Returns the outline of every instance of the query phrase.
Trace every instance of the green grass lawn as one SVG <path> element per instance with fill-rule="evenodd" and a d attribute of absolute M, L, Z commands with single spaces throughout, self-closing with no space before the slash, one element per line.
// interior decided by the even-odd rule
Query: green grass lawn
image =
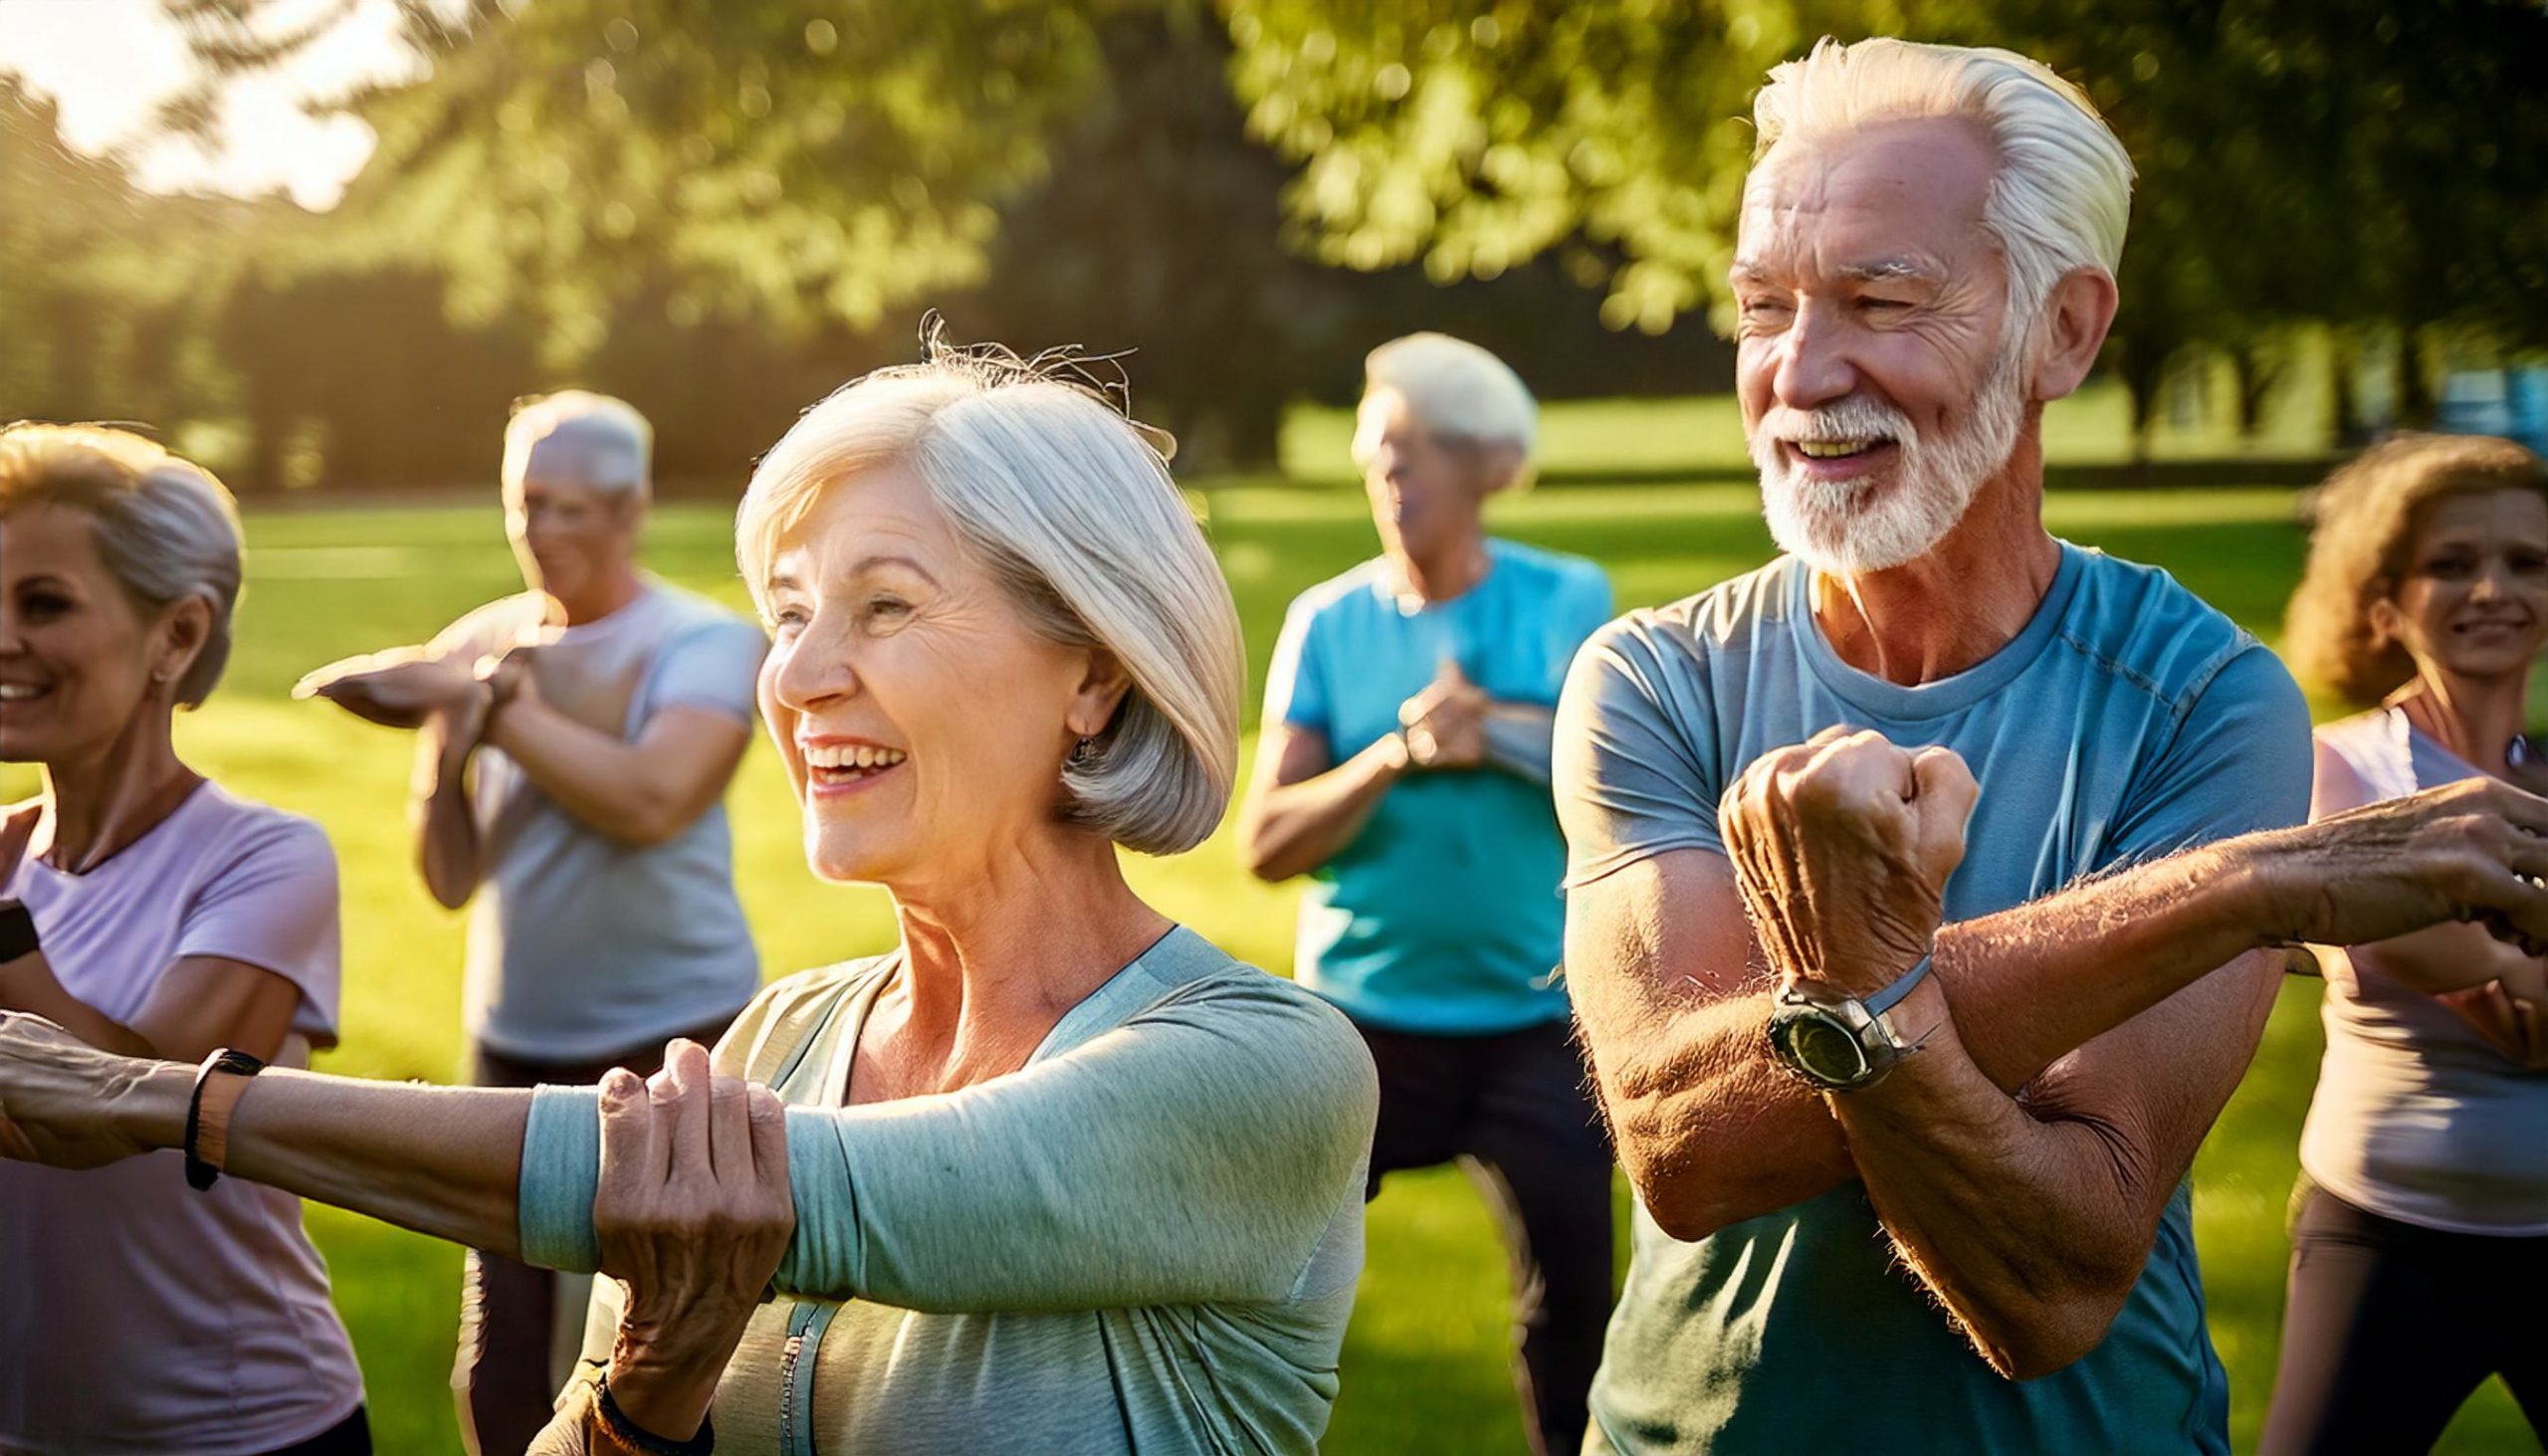
<path fill-rule="evenodd" d="M 233 790 L 317 818 L 330 833 L 341 861 L 344 904 L 344 1043 L 321 1068 L 366 1077 L 452 1079 L 463 1064 L 457 1021 L 462 919 L 432 906 L 413 872 L 401 805 L 409 763 L 406 736 L 284 696 L 301 671 L 341 654 L 423 637 L 466 608 L 518 585 L 491 504 L 447 509 L 284 511 L 251 516 L 251 584 L 230 679 L 208 709 L 181 722 L 181 749 Z M 1484 1208 L 1455 1170 L 1396 1176 L 1371 1212 L 1369 1258 L 1328 1449 L 1340 1453 L 1522 1451 L 1508 1375 L 1503 1264 Z M 2251 1446 L 2272 1380 L 2286 1251 L 2281 1219 L 2319 1047 L 2315 982 L 2288 983 L 2255 1066 L 2198 1161 L 2197 1222 L 2218 1345 L 2232 1376 L 2235 1439 Z M 381 1450 L 399 1455 L 457 1450 L 447 1386 L 460 1260 L 454 1249 L 356 1217 L 315 1207 L 310 1213 L 362 1358 Z M 1753 491 L 1733 485 L 1594 486 L 1544 491 L 1495 506 L 1498 532 L 1597 558 L 1610 569 L 1623 607 L 1685 596 L 1768 557 Z M 2301 559 L 2302 538 L 2289 490 L 2222 489 L 2056 497 L 2051 523 L 2071 538 L 2162 565 L 2243 623 L 2270 636 Z M 817 884 L 800 861 L 795 814 L 771 750 L 757 742 L 731 796 L 743 897 L 772 974 L 883 948 L 892 933 L 881 893 Z M 1358 494 L 1243 485 L 1198 496 L 1244 617 L 1256 683 L 1290 596 L 1375 550 Z M 1550 442 L 1574 473 L 1705 470 L 1739 461 L 1722 402 L 1573 406 L 1551 411 Z M 1163 909 L 1244 958 L 1288 969 L 1294 893 L 1245 876 L 1226 834 L 1178 860 L 1131 862 L 1135 883 Z M 741 605 L 724 509 L 684 505 L 660 510 L 650 535 L 651 564 L 674 579 Z M 2508 1396 L 2491 1383 L 2458 1419 L 2442 1449 L 2461 1452 L 2535 1449 Z M 2093 400 L 2055 418 L 2056 456 L 2096 458 L 2113 445 L 2112 405 Z M 1307 412 L 1292 431 L 1290 457 L 1299 473 L 1331 475 L 1343 436 L 1335 412 Z M 31 774 L 0 769 L 0 793 L 28 792 Z"/>

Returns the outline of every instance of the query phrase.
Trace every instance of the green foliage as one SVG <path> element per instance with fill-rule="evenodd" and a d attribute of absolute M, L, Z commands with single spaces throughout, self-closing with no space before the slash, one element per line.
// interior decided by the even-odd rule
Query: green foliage
<path fill-rule="evenodd" d="M 1094 19 L 1083 7 L 995 0 L 708 3 L 704 0 L 545 0 L 531 5 L 404 0 L 407 39 L 432 67 L 421 84 L 379 86 L 350 104 L 377 130 L 380 146 L 343 205 L 367 252 L 442 273 L 464 322 L 526 312 L 539 319 L 551 363 L 582 361 L 605 339 L 614 308 L 635 297 L 653 297 L 677 323 L 733 314 L 802 331 L 827 319 L 862 327 L 921 291 L 978 279 L 1000 197 L 1042 173 L 1045 135 L 1086 98 L 1099 76 Z M 216 44 L 280 5 L 259 2 L 212 33 Z"/>
<path fill-rule="evenodd" d="M 1519 0 L 1229 0 L 1224 7 L 1239 54 L 1232 77 L 1258 131 L 1305 164 L 1289 200 L 1309 245 L 1323 261 L 1367 270 L 1419 257 L 1435 279 L 1492 278 L 1544 252 L 1566 248 L 1578 276 L 1609 285 L 1608 322 L 1659 331 L 1721 291 L 1743 173 L 1752 147 L 1747 97 L 1766 68 L 1811 38 L 1811 17 L 1787 0 L 1633 0 L 1629 3 L 1546 5 Z"/>
<path fill-rule="evenodd" d="M 2236 350 L 2253 373 L 2273 366 L 2277 341 L 2299 322 L 2416 332 L 2439 326 L 2503 347 L 2548 345 L 2548 101 L 2531 71 L 2548 49 L 2548 12 L 2517 0 L 2444 0 L 2404 8 L 2376 0 L 2109 0 L 2090 6 L 2071 0 L 1609 0 L 1559 5 L 1512 0 L 1225 0 L 1239 56 L 1232 75 L 1256 128 L 1304 166 L 1288 198 L 1293 218 L 1321 259 L 1365 269 L 1419 256 L 1435 277 L 1490 276 L 1551 251 L 1609 288 L 1609 321 L 1659 330 L 1679 315 L 1725 302 L 1724 280 L 1752 138 L 1748 103 L 1768 67 L 1824 35 L 1894 34 L 2017 49 L 2082 82 L 2107 112 L 2142 169 L 2115 358 L 2144 409 L 2189 344 Z"/>

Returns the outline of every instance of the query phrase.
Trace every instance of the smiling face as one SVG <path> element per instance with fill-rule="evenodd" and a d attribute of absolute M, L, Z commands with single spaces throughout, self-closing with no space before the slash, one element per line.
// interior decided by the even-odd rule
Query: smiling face
<path fill-rule="evenodd" d="M 527 585 L 569 603 L 578 603 L 609 586 L 632 566 L 642 502 L 633 491 L 607 491 L 573 477 L 532 472 L 505 488 L 506 529 Z"/>
<path fill-rule="evenodd" d="M 1120 692 L 1089 691 L 1095 653 L 1060 645 L 1033 630 L 986 565 L 960 540 L 921 480 L 905 466 L 870 470 L 825 488 L 806 517 L 777 540 L 762 595 L 774 641 L 759 682 L 760 707 L 803 809 L 807 863 L 821 879 L 908 886 L 925 878 L 966 874 L 998 846 L 1053 829 L 1061 763 L 1077 737 L 1099 730 Z"/>
<path fill-rule="evenodd" d="M 99 555 L 92 517 L 74 508 L 42 504 L 24 506 L 0 518 L 0 761 L 64 763 L 98 752 L 126 732 L 152 698 L 154 670 L 173 680 L 193 655 L 186 638 L 207 614 L 199 603 L 189 611 L 146 612 L 124 591 Z"/>
<path fill-rule="evenodd" d="M 1496 449 L 1445 436 L 1427 426 L 1402 391 L 1383 385 L 1366 395 L 1359 410 L 1353 456 L 1362 467 L 1375 523 L 1384 544 L 1418 560 L 1431 560 L 1445 549 L 1476 536 L 1484 500 L 1519 461 L 1499 462 Z"/>
<path fill-rule="evenodd" d="M 1983 485 L 2007 464 L 2026 421 L 2025 320 L 2010 318 L 2007 266 L 1984 217 L 1997 157 L 1986 135 L 1970 121 L 1931 117 L 1880 123 L 1835 139 L 1783 141 L 1756 167 L 1747 186 L 1733 287 L 1740 313 L 1736 386 L 1770 523 L 1781 545 L 1819 570 L 1848 573 L 1884 570 L 1926 553 L 1955 526 Z"/>
<path fill-rule="evenodd" d="M 2374 627 L 2403 644 L 2426 676 L 2439 671 L 2464 679 L 2494 679 L 2525 673 L 2548 639 L 2548 498 L 2533 490 L 2516 488 L 2443 497 L 2423 508 L 2407 563 L 2389 597 L 2373 605 Z"/>

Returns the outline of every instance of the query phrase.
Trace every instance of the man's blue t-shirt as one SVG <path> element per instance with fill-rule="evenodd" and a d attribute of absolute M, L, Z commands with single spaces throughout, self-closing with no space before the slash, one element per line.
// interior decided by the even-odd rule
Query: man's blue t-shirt
<path fill-rule="evenodd" d="M 1754 757 L 1836 725 L 1875 729 L 1905 747 L 1944 744 L 1962 754 L 1982 785 L 1963 862 L 1946 889 L 1946 919 L 1962 923 L 2036 899 L 2093 874 L 2227 836 L 2299 822 L 2307 813 L 2312 757 L 2305 703 L 2270 652 L 2162 572 L 2064 543 L 2057 574 L 2029 624 L 2001 651 L 1964 673 L 1916 688 L 1891 684 L 1844 664 L 1813 622 L 1809 571 L 1790 557 L 1676 605 L 1628 614 L 1589 642 L 1569 679 L 1558 727 L 1556 781 L 1575 887 L 1671 849 L 1720 852 L 1717 797 Z M 1894 1257 L 1861 1185 L 1853 1181 L 1805 1202 L 1682 1244 L 1637 1209 L 1632 1265 L 1593 1391 L 1592 1452 L 2227 1452 L 2227 1380 L 2209 1338 L 2185 1185 L 2170 1199 L 2145 1269 L 2102 1345 L 2071 1367 L 2019 1384 L 1992 1372 Z"/>
<path fill-rule="evenodd" d="M 1351 845 L 1318 872 L 1303 898 L 1295 975 L 1359 1020 L 1387 1030 L 1442 1035 L 1493 1035 L 1565 1017 L 1569 1006 L 1553 975 L 1562 948 L 1565 852 L 1547 784 L 1491 768 L 1411 773 L 1390 787 Z M 1612 612 L 1609 583 L 1593 562 L 1491 539 L 1489 572 L 1462 596 L 1409 611 L 1389 588 L 1384 561 L 1371 561 L 1302 594 L 1290 608 L 1271 666 L 1263 721 L 1321 733 L 1340 763 L 1398 728 L 1402 703 L 1427 688 L 1447 660 L 1496 701 L 1552 709 L 1577 649 Z"/>

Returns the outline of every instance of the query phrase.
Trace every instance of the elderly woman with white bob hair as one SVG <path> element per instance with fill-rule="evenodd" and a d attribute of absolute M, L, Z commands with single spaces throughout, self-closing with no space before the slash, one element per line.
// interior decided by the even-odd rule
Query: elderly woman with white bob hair
<path fill-rule="evenodd" d="M 603 1274 L 583 1375 L 532 1450 L 922 1451 L 1311 1451 L 1326 1423 L 1361 1257 L 1363 1175 L 1377 1097 L 1371 1061 L 1347 1021 L 1308 992 L 1235 961 L 1141 902 L 1123 880 L 1116 849 L 1188 850 L 1219 822 L 1234 776 L 1242 657 L 1232 598 L 1160 456 L 1107 404 L 1005 356 L 933 347 L 928 363 L 870 374 L 810 411 L 764 459 L 739 513 L 739 557 L 774 636 L 760 703 L 802 807 L 806 858 L 819 877 L 888 887 L 902 934 L 894 949 L 773 983 L 710 1055 L 683 1041 L 651 1082 L 620 1073 L 597 1089 L 428 1089 L 280 1073 L 255 1078 L 216 1137 L 231 1171 L 457 1240 Z M 0 1141 L 12 1154 L 81 1165 L 188 1141 L 189 1069 L 98 1054 L 25 1017 L 0 1021 Z"/>
<path fill-rule="evenodd" d="M 1475 1169 L 1511 1251 L 1517 1383 L 1532 1451 L 1571 1451 L 1581 1444 L 1612 1300 L 1612 1160 L 1574 1038 L 1567 992 L 1550 972 L 1563 956 L 1565 853 L 1550 789 L 1554 705 L 1579 646 L 1611 617 L 1611 588 L 1597 564 L 1488 535 L 1482 515 L 1489 497 L 1527 484 L 1538 406 L 1516 371 L 1480 345 L 1438 333 L 1413 333 L 1372 350 L 1354 445 L 1382 553 L 1303 593 L 1291 606 L 1268 676 L 1263 738 L 1239 833 L 1251 871 L 1268 881 L 1307 874 L 1296 961 L 1300 981 L 1345 1010 L 1371 1046 L 1382 1088 L 1368 1192 L 1387 1173 L 1464 1159 Z"/>

